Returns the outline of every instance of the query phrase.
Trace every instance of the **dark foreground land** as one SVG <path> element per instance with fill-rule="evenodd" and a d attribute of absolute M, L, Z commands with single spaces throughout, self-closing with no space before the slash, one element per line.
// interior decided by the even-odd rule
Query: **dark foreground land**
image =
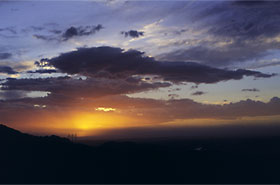
<path fill-rule="evenodd" d="M 123 142 L 108 142 L 101 145 L 93 147 L 81 144 L 75 144 L 66 139 L 55 136 L 41 137 L 34 136 L 22 133 L 4 126 L 0 124 L 0 183 L 280 183 L 280 137 L 266 138 L 223 139 L 183 140 L 147 143 Z"/>

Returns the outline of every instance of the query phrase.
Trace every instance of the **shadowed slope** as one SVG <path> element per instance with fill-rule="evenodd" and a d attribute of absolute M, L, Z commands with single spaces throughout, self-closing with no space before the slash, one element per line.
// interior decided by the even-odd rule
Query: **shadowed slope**
<path fill-rule="evenodd" d="M 73 143 L 67 139 L 55 136 L 39 137 L 25 134 L 2 125 L 0 125 L 0 183 L 276 183 L 280 182 L 278 170 L 280 165 L 280 138 L 256 138 L 215 140 L 215 139 L 180 140 L 154 141 L 153 143 L 133 142 L 108 142 L 102 145 L 96 147 L 92 147 L 81 144 Z"/>

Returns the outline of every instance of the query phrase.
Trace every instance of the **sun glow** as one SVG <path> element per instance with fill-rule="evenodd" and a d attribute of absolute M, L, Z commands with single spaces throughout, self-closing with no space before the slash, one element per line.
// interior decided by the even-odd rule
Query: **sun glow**
<path fill-rule="evenodd" d="M 113 113 L 112 114 L 112 110 L 106 110 L 101 109 L 102 112 L 98 113 L 78 113 L 74 115 L 72 119 L 73 127 L 80 130 L 90 130 L 103 129 L 115 127 L 125 127 L 129 121 L 126 117 Z"/>

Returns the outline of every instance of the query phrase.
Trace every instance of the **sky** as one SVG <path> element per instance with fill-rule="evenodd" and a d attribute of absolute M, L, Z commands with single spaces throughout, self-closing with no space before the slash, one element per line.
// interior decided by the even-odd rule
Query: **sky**
<path fill-rule="evenodd" d="M 275 1 L 133 1 L 110 0 L 106 1 L 0 1 L 0 123 L 31 133 L 64 135 L 75 133 L 79 136 L 102 136 L 110 137 L 114 132 L 125 137 L 152 135 L 175 137 L 180 129 L 180 134 L 194 135 L 205 128 L 226 128 L 227 132 L 236 126 L 250 128 L 248 133 L 260 126 L 268 127 L 278 125 L 280 118 L 280 57 L 279 53 L 280 45 L 280 3 Z M 237 135 L 240 129 L 232 129 Z"/>

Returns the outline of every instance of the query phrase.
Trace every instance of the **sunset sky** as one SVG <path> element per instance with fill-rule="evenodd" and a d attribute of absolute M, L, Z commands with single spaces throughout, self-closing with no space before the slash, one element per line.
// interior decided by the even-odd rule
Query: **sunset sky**
<path fill-rule="evenodd" d="M 280 124 L 280 53 L 280 3 L 275 1 L 131 1 L 107 0 L 109 1 L 0 1 L 0 123 L 29 133 L 66 135 L 74 132 L 79 136 L 113 135 L 114 131 L 124 135 L 148 135 L 175 136 L 179 129 L 183 133 L 193 134 L 204 128 L 215 127 L 231 128 L 237 125 L 252 126 Z"/>

